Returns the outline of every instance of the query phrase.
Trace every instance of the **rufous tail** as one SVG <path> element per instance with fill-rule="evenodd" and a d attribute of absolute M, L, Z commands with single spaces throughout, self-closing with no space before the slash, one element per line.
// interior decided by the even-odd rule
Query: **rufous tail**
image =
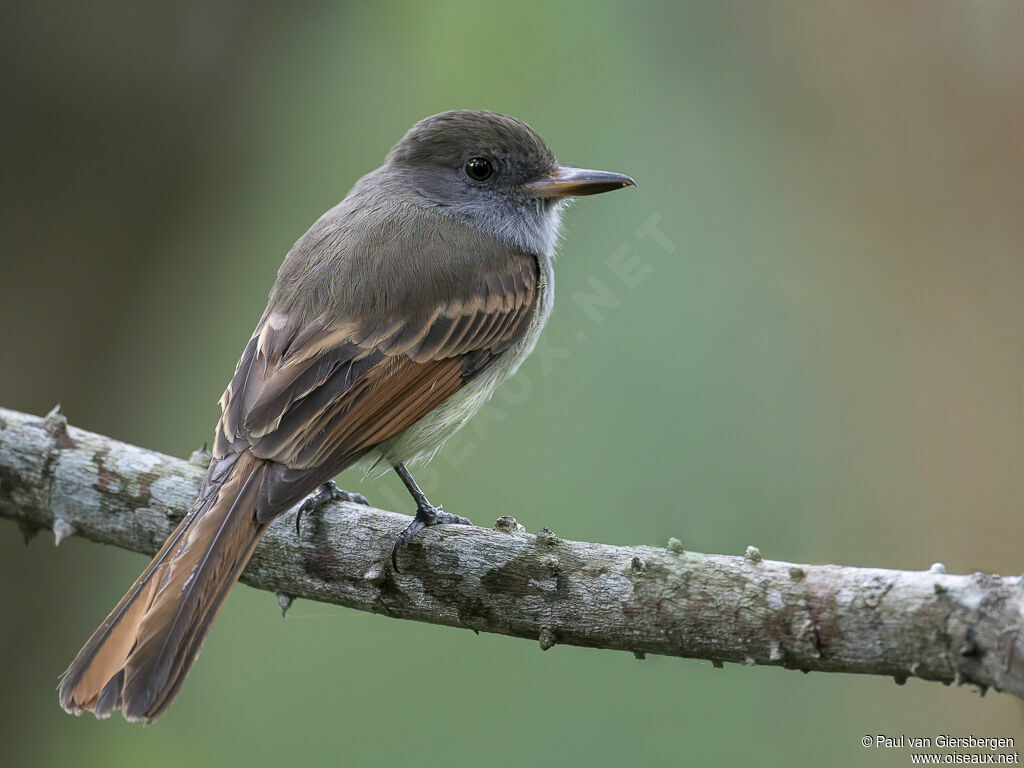
<path fill-rule="evenodd" d="M 267 465 L 245 451 L 213 461 L 198 500 L 128 592 L 97 629 L 64 674 L 59 687 L 59 703 L 69 713 L 93 712 L 97 718 L 105 718 L 119 708 L 126 719 L 151 722 L 168 707 L 198 655 L 211 625 L 230 590 L 244 568 L 267 525 L 257 522 L 254 510 Z"/>

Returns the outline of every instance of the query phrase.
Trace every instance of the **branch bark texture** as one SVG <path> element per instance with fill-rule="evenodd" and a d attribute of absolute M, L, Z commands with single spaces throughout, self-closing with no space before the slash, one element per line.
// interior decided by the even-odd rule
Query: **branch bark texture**
<path fill-rule="evenodd" d="M 296 535 L 292 511 L 270 526 L 240 581 L 276 593 L 284 609 L 295 598 L 305 598 L 390 616 L 533 639 L 544 649 L 563 644 L 704 659 L 821 671 L 889 675 L 901 683 L 910 677 L 1003 690 L 1024 699 L 1024 580 L 987 574 L 949 575 L 937 564 L 929 572 L 769 562 L 751 547 L 743 557 L 688 552 L 674 539 L 665 547 L 628 547 L 564 540 L 546 529 L 530 535 L 513 518 L 500 518 L 494 529 L 447 525 L 422 532 L 402 554 L 403 573 L 395 574 L 387 561 L 392 543 L 409 519 L 404 515 L 347 503 L 332 503 L 318 516 L 303 521 L 301 535 Z M 204 471 L 201 454 L 185 461 L 70 427 L 57 409 L 44 419 L 0 408 L 0 516 L 16 521 L 27 535 L 43 527 L 53 530 L 57 541 L 73 535 L 152 555 L 192 504 Z"/>

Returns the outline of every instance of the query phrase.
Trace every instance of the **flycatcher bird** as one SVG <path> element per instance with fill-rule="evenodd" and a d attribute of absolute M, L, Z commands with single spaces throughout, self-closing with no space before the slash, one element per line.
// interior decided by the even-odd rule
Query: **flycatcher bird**
<path fill-rule="evenodd" d="M 360 179 L 344 199 L 320 218 L 293 246 L 280 268 L 266 308 L 223 396 L 211 463 L 191 511 L 69 666 L 59 686 L 59 704 L 70 713 L 89 711 L 103 719 L 119 708 L 127 719 L 151 722 L 168 708 L 196 657 L 215 617 L 269 523 L 308 496 L 301 510 L 344 495 L 330 480 L 353 465 L 393 467 L 416 501 L 416 517 L 396 542 L 391 559 L 396 567 L 400 546 L 423 527 L 441 523 L 469 524 L 468 520 L 431 505 L 406 466 L 429 458 L 486 403 L 533 349 L 554 305 L 552 261 L 566 198 L 605 192 L 635 184 L 627 175 L 561 166 L 537 132 L 513 117 L 485 111 L 449 111 L 421 120 L 393 147 L 382 166 Z"/>

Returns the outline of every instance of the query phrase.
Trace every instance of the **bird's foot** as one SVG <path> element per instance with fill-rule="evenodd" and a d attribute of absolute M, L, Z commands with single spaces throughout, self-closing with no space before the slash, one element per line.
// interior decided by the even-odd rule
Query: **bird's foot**
<path fill-rule="evenodd" d="M 306 498 L 297 511 L 296 518 L 296 534 L 301 536 L 301 521 L 304 514 L 314 514 L 320 511 L 324 505 L 331 501 L 344 501 L 369 506 L 370 502 L 363 494 L 346 491 L 341 489 L 332 481 L 328 481 L 320 486 Z"/>
<path fill-rule="evenodd" d="M 443 511 L 443 506 L 434 506 L 427 504 L 419 505 L 414 519 L 399 535 L 393 548 L 391 558 L 395 572 L 400 572 L 397 563 L 397 556 L 400 549 L 406 546 L 411 539 L 420 531 L 425 528 L 441 524 L 464 525 L 474 525 L 468 518 Z"/>

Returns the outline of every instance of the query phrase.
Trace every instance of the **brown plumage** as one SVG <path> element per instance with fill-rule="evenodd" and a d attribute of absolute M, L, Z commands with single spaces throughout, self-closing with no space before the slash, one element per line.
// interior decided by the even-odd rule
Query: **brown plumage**
<path fill-rule="evenodd" d="M 59 688 L 60 703 L 68 712 L 92 711 L 101 718 L 120 708 L 126 718 L 152 721 L 167 708 L 197 655 L 215 616 L 269 523 L 327 480 L 358 461 L 400 463 L 430 454 L 470 417 L 531 350 L 551 307 L 550 255 L 557 230 L 558 204 L 519 191 L 557 171 L 549 150 L 527 125 L 503 115 L 449 112 L 421 122 L 393 149 L 387 164 L 363 178 L 340 204 L 326 214 L 295 244 L 282 265 L 267 306 L 223 396 L 211 464 L 193 509 L 69 666 Z M 507 169 L 501 187 L 483 188 L 458 175 L 467 157 L 484 153 Z"/>
<path fill-rule="evenodd" d="M 254 521 L 251 508 L 267 466 L 247 453 L 240 453 L 213 462 L 196 505 L 176 529 L 137 581 L 89 640 L 63 677 L 59 691 L 60 703 L 68 712 L 93 711 L 98 718 L 106 718 L 114 709 L 122 709 L 126 718 L 151 721 L 163 712 L 180 685 L 226 595 L 247 562 L 265 526 Z"/>

